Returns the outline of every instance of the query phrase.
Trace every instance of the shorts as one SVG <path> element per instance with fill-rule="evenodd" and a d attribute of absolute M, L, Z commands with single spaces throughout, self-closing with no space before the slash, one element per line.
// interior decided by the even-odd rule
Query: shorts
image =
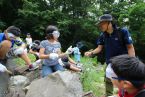
<path fill-rule="evenodd" d="M 70 63 L 69 62 L 65 62 L 60 58 L 58 61 L 60 65 L 67 69 L 70 69 Z"/>
<path fill-rule="evenodd" d="M 6 55 L 7 58 L 17 58 L 19 56 L 15 55 L 14 51 L 18 48 L 11 48 L 7 54 Z"/>

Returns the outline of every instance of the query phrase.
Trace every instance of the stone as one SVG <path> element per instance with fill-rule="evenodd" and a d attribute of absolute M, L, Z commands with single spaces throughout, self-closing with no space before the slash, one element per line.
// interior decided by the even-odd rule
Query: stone
<path fill-rule="evenodd" d="M 23 91 L 23 88 L 30 84 L 30 82 L 28 78 L 24 76 L 20 75 L 16 75 L 18 76 L 13 76 L 10 78 L 9 85 L 9 91 L 6 97 L 25 97 L 25 91 Z"/>
<path fill-rule="evenodd" d="M 58 71 L 46 77 L 36 80 L 31 83 L 28 91 L 26 95 L 26 97 L 82 97 L 83 91 L 81 83 L 79 79 L 79 75 L 78 74 L 67 71 Z"/>
<path fill-rule="evenodd" d="M 29 83 L 30 83 L 28 78 L 24 76 L 20 75 L 15 75 L 17 76 L 12 76 L 10 79 L 10 86 L 23 87 L 27 86 Z"/>

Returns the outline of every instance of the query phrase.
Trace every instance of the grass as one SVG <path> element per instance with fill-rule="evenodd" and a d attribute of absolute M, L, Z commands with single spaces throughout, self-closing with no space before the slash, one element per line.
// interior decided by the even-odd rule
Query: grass
<path fill-rule="evenodd" d="M 21 65 L 19 66 L 24 66 L 25 64 L 25 62 L 20 58 L 16 58 L 15 60 L 16 64 Z M 35 56 L 32 54 L 28 54 L 29 57 L 32 62 L 36 61 L 35 60 Z"/>
<path fill-rule="evenodd" d="M 81 75 L 81 80 L 83 87 L 83 88 L 85 92 L 90 91 L 92 91 L 95 96 L 99 96 L 104 95 L 105 91 L 104 84 L 104 65 L 101 65 L 101 66 L 96 63 L 98 63 L 97 60 L 96 56 L 95 58 L 82 57 L 81 59 L 81 63 L 83 63 L 83 69 L 84 69 L 82 74 Z M 18 58 L 16 59 L 16 63 L 22 66 L 26 63 L 22 60 L 23 59 Z M 33 63 L 35 60 L 35 56 L 31 54 L 29 54 L 29 57 Z"/>
<path fill-rule="evenodd" d="M 95 60 L 97 60 L 95 56 L 95 58 L 90 58 L 84 57 L 83 59 L 82 57 L 82 62 L 84 65 L 84 70 L 85 68 L 84 72 L 81 76 L 81 80 L 83 87 L 84 91 L 92 91 L 95 96 L 99 96 L 104 95 L 105 91 L 104 84 L 104 66 L 100 66 L 96 63 L 99 63 Z"/>

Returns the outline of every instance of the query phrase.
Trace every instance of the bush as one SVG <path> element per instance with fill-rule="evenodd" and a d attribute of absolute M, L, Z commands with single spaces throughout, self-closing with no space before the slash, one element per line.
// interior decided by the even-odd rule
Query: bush
<path fill-rule="evenodd" d="M 104 85 L 104 69 L 102 68 L 105 68 L 101 65 L 98 65 L 96 60 L 96 56 L 95 58 L 89 58 L 83 57 L 82 60 L 84 71 L 81 76 L 81 80 L 83 87 L 83 88 L 85 92 L 89 91 L 93 91 L 93 94 L 97 95 L 95 96 L 100 96 L 104 94 L 105 90 Z M 101 69 L 98 69 L 99 68 Z"/>

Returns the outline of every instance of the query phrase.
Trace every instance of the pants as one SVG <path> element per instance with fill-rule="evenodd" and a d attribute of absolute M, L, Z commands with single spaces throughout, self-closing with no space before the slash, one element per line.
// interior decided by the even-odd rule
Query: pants
<path fill-rule="evenodd" d="M 105 86 L 106 90 L 105 93 L 106 91 L 106 96 L 112 96 L 113 94 L 113 85 L 110 79 L 105 77 Z"/>
<path fill-rule="evenodd" d="M 65 69 L 59 64 L 56 65 L 52 66 L 42 65 L 42 77 L 48 76 L 50 74 L 59 70 L 62 71 Z"/>
<path fill-rule="evenodd" d="M 106 88 L 105 92 L 106 94 L 105 93 L 106 97 L 114 95 L 113 94 L 113 85 L 110 79 L 106 77 L 106 70 L 107 66 L 106 65 L 105 72 L 105 81 L 104 79 L 105 83 L 105 90 Z"/>

